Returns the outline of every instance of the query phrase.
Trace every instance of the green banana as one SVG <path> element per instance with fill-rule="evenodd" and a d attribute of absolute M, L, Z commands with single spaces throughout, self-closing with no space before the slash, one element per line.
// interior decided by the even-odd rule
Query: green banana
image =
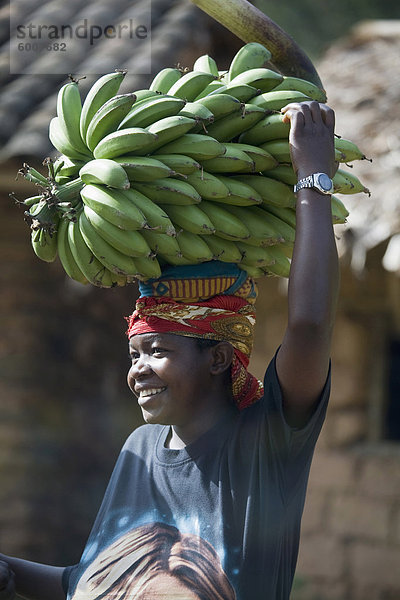
<path fill-rule="evenodd" d="M 123 254 L 132 257 L 147 256 L 151 254 L 151 249 L 142 234 L 143 232 L 122 229 L 114 225 L 105 219 L 86 205 L 84 205 L 84 212 L 87 219 L 100 237 L 101 237 L 114 248 Z"/>
<path fill-rule="evenodd" d="M 186 181 L 193 186 L 203 199 L 209 199 L 214 200 L 219 198 L 223 198 L 229 195 L 229 188 L 222 182 L 220 178 L 213 175 L 202 169 L 201 171 L 197 171 L 187 176 Z"/>
<path fill-rule="evenodd" d="M 109 270 L 118 274 L 130 276 L 135 276 L 138 271 L 136 264 L 131 257 L 121 253 L 99 235 L 97 231 L 91 224 L 87 218 L 85 212 L 81 210 L 78 221 L 81 234 L 88 247 L 96 258 Z"/>
<path fill-rule="evenodd" d="M 49 138 L 54 147 L 62 154 L 73 160 L 81 160 L 85 162 L 87 161 L 89 156 L 91 159 L 90 151 L 87 149 L 85 153 L 78 151 L 67 136 L 62 126 L 58 117 L 54 117 L 50 120 L 49 129 Z"/>
<path fill-rule="evenodd" d="M 224 154 L 220 156 L 202 161 L 201 162 L 203 168 L 210 173 L 222 173 L 249 172 L 255 172 L 255 164 L 248 154 L 237 148 L 235 143 L 230 144 L 226 142 L 225 146 L 226 150 Z"/>
<path fill-rule="evenodd" d="M 73 160 L 67 157 L 68 156 L 61 155 L 54 164 L 54 169 L 56 180 L 57 182 L 57 177 L 78 177 L 80 168 L 86 163 L 80 160 Z"/>
<path fill-rule="evenodd" d="M 251 234 L 245 224 L 232 214 L 230 210 L 227 210 L 215 202 L 203 200 L 201 204 L 201 208 L 206 214 L 209 217 L 215 228 L 217 236 L 225 239 L 234 241 L 247 239 Z"/>
<path fill-rule="evenodd" d="M 122 166 L 113 160 L 109 159 L 94 159 L 84 165 L 79 171 L 79 175 L 82 181 L 86 184 L 90 183 L 99 184 L 103 184 L 116 189 L 128 189 L 130 185 L 127 173 Z"/>
<path fill-rule="evenodd" d="M 177 115 L 185 105 L 185 101 L 179 98 L 173 96 L 161 95 L 162 96 L 157 95 L 156 97 L 151 97 L 134 106 L 120 123 L 117 129 L 124 129 L 130 127 L 147 127 L 153 123 L 167 117 Z"/>
<path fill-rule="evenodd" d="M 163 161 L 147 156 L 142 157 L 131 155 L 114 157 L 113 161 L 121 165 L 126 172 L 129 180 L 136 181 L 152 181 L 152 180 L 170 176 L 175 174 L 175 171 L 168 166 Z"/>
<path fill-rule="evenodd" d="M 291 91 L 286 90 L 276 91 L 275 90 L 268 93 L 261 94 L 249 101 L 249 104 L 260 107 L 268 111 L 279 111 L 288 104 L 309 101 L 309 97 L 299 91 Z"/>
<path fill-rule="evenodd" d="M 179 253 L 175 255 L 171 254 L 167 255 L 160 252 L 158 253 L 157 257 L 160 263 L 166 265 L 180 266 L 185 265 L 193 265 L 194 261 L 187 258 L 182 255 L 180 250 Z"/>
<path fill-rule="evenodd" d="M 111 189 L 104 186 L 92 184 L 86 184 L 80 192 L 83 202 L 105 219 L 111 223 L 122 229 L 133 230 L 141 229 L 147 225 L 147 221 L 143 214 L 124 193 L 118 190 Z"/>
<path fill-rule="evenodd" d="M 81 233 L 78 221 L 74 222 L 68 221 L 67 234 L 69 246 L 73 257 L 79 269 L 90 283 L 99 287 L 112 287 L 113 285 L 108 271 L 104 266 L 94 255 L 87 245 Z"/>
<path fill-rule="evenodd" d="M 88 151 L 80 132 L 80 118 L 82 107 L 80 93 L 76 82 L 71 81 L 61 87 L 57 96 L 57 116 L 59 120 L 59 125 L 65 136 L 76 151 L 84 154 Z"/>
<path fill-rule="evenodd" d="M 236 243 L 230 240 L 224 239 L 215 235 L 204 236 L 204 241 L 208 246 L 213 254 L 213 259 L 222 261 L 223 262 L 239 263 L 242 259 L 242 255 Z"/>
<path fill-rule="evenodd" d="M 139 128 L 129 128 L 120 131 L 116 131 L 109 134 L 102 139 L 95 148 L 93 153 L 95 158 L 113 158 L 117 156 L 121 156 L 132 153 L 140 155 L 147 154 L 147 150 L 154 142 L 157 138 L 157 136 L 145 129 Z"/>
<path fill-rule="evenodd" d="M 346 221 L 349 214 L 348 210 L 346 208 L 340 199 L 333 195 L 332 194 L 331 199 L 332 220 L 333 224 L 344 224 Z"/>
<path fill-rule="evenodd" d="M 299 78 L 291 76 L 283 76 L 282 82 L 277 85 L 274 89 L 274 91 L 288 90 L 291 91 L 300 91 L 308 97 L 320 103 L 325 103 L 327 99 L 325 91 L 319 87 L 309 81 Z"/>
<path fill-rule="evenodd" d="M 130 187 L 140 192 L 158 204 L 170 204 L 187 205 L 199 203 L 201 201 L 201 197 L 195 189 L 195 188 L 185 181 L 181 181 L 172 177 L 146 182 L 132 182 Z"/>
<path fill-rule="evenodd" d="M 24 200 L 23 203 L 26 207 L 30 208 L 33 207 L 43 200 L 43 196 L 41 195 L 37 195 L 35 196 L 29 197 Z"/>
<path fill-rule="evenodd" d="M 250 185 L 237 178 L 220 175 L 219 176 L 220 181 L 225 184 L 229 191 L 229 195 L 226 197 L 218 199 L 218 202 L 235 206 L 248 206 L 262 203 L 262 196 Z"/>
<path fill-rule="evenodd" d="M 271 256 L 267 247 L 256 246 L 252 246 L 244 242 L 235 242 L 236 246 L 241 254 L 241 262 L 246 263 L 244 264 L 260 267 L 268 266 L 274 264 L 274 260 Z"/>
<path fill-rule="evenodd" d="M 110 99 L 97 111 L 91 120 L 87 129 L 86 138 L 86 143 L 92 152 L 99 142 L 105 137 L 116 130 L 118 126 L 130 110 L 136 98 L 134 94 L 121 94 Z"/>
<path fill-rule="evenodd" d="M 267 115 L 259 121 L 252 127 L 241 134 L 239 138 L 239 143 L 244 143 L 258 145 L 274 139 L 282 139 L 287 138 L 288 140 L 290 129 L 290 123 L 283 121 L 283 115 L 279 113 L 273 113 Z"/>
<path fill-rule="evenodd" d="M 182 256 L 195 263 L 200 262 L 204 262 L 212 260 L 213 256 L 212 252 L 201 236 L 184 230 L 177 235 L 177 240 Z"/>
<path fill-rule="evenodd" d="M 57 232 L 47 232 L 44 228 L 40 227 L 32 230 L 31 235 L 31 244 L 34 251 L 37 257 L 43 261 L 48 262 L 54 262 L 57 256 Z"/>
<path fill-rule="evenodd" d="M 161 276 L 161 270 L 160 265 L 158 261 L 155 256 L 151 257 L 141 257 L 135 258 L 135 263 L 138 269 L 138 273 L 136 276 L 139 280 L 156 279 Z"/>
<path fill-rule="evenodd" d="M 289 277 L 290 271 L 290 260 L 286 256 L 283 251 L 279 246 L 272 246 L 267 249 L 271 257 L 274 262 L 265 267 L 267 273 L 276 276 L 285 277 L 285 278 Z"/>
<path fill-rule="evenodd" d="M 268 214 L 259 207 L 254 206 L 250 209 L 240 206 L 231 206 L 230 211 L 235 217 L 245 224 L 250 233 L 250 237 L 245 240 L 247 244 L 258 246 L 268 246 L 284 242 L 285 241 L 280 232 L 275 229 L 268 219 Z"/>
<path fill-rule="evenodd" d="M 195 119 L 190 118 L 178 115 L 167 117 L 155 122 L 145 129 L 156 137 L 145 153 L 152 153 L 169 143 L 176 140 L 195 127 L 196 123 Z"/>
<path fill-rule="evenodd" d="M 259 145 L 259 147 L 265 150 L 271 154 L 278 162 L 291 165 L 292 164 L 291 159 L 289 141 L 288 139 L 274 139 Z M 335 161 L 340 162 L 344 161 L 343 155 L 339 149 L 335 149 Z"/>
<path fill-rule="evenodd" d="M 210 73 L 206 73 L 199 71 L 191 71 L 181 76 L 179 80 L 174 83 L 168 91 L 168 94 L 181 98 L 187 101 L 194 101 L 196 98 L 204 89 L 209 83 L 215 79 L 215 76 Z"/>
<path fill-rule="evenodd" d="M 219 73 L 217 64 L 215 60 L 209 55 L 205 54 L 197 58 L 193 66 L 193 71 L 198 71 L 211 74 L 215 77 L 219 77 Z"/>
<path fill-rule="evenodd" d="M 86 140 L 86 134 L 88 126 L 94 115 L 106 102 L 116 95 L 126 74 L 126 71 L 117 71 L 115 72 L 104 75 L 94 82 L 94 83 L 88 92 L 83 103 L 80 119 L 80 131 L 82 140 Z"/>
<path fill-rule="evenodd" d="M 172 86 L 182 77 L 182 73 L 179 69 L 167 67 L 158 72 L 152 81 L 149 86 L 150 91 L 158 92 L 163 94 L 167 94 Z"/>
<path fill-rule="evenodd" d="M 334 193 L 348 194 L 365 193 L 370 194 L 369 190 L 365 187 L 357 176 L 349 172 L 338 168 L 333 178 Z"/>
<path fill-rule="evenodd" d="M 137 190 L 131 188 L 123 192 L 124 194 L 137 208 L 144 215 L 146 222 L 143 228 L 147 230 L 149 229 L 158 232 L 171 236 L 175 236 L 176 232 L 172 223 L 166 212 L 160 206 L 145 195 Z"/>
<path fill-rule="evenodd" d="M 269 92 L 281 82 L 283 78 L 281 74 L 266 68 L 254 68 L 240 73 L 230 80 L 229 85 L 234 85 L 243 84 L 250 85 L 260 90 L 264 93 Z"/>
<path fill-rule="evenodd" d="M 240 113 L 234 113 L 222 118 L 208 126 L 208 134 L 221 142 L 228 142 L 242 133 L 242 132 L 251 127 L 265 116 L 265 110 L 259 107 L 249 104 L 245 104 Z"/>
<path fill-rule="evenodd" d="M 293 187 L 289 186 L 282 182 L 276 180 L 264 175 L 239 175 L 234 178 L 250 186 L 258 192 L 262 199 L 263 203 L 271 204 L 281 206 L 294 208 L 296 204 L 296 197 L 293 191 Z M 271 171 L 267 171 L 268 175 Z"/>
<path fill-rule="evenodd" d="M 133 92 L 136 97 L 135 106 L 139 105 L 142 101 L 145 101 L 151 98 L 159 97 L 159 93 L 146 88 L 144 89 L 140 89 Z"/>
<path fill-rule="evenodd" d="M 232 144 L 227 142 L 225 145 L 228 151 L 230 147 L 235 147 L 236 149 L 241 151 L 245 153 L 250 159 L 253 163 L 253 171 L 258 172 L 265 171 L 277 166 L 277 162 L 275 158 L 270 154 L 264 150 L 255 145 L 236 142 Z"/>
<path fill-rule="evenodd" d="M 262 270 L 266 268 L 263 268 L 248 264 L 246 264 L 242 262 L 238 264 L 239 267 L 246 272 L 248 276 L 254 279 L 257 279 L 267 275 L 266 270 Z"/>
<path fill-rule="evenodd" d="M 22 175 L 26 180 L 43 187 L 49 187 L 49 180 L 41 173 L 26 163 L 24 163 L 22 168 L 18 170 L 18 175 Z"/>
<path fill-rule="evenodd" d="M 262 204 L 261 208 L 271 214 L 274 215 L 289 225 L 294 229 L 296 228 L 296 212 L 295 208 L 286 207 L 269 204 Z"/>
<path fill-rule="evenodd" d="M 207 215 L 201 209 L 198 205 L 189 205 L 184 207 L 171 204 L 172 205 L 164 205 L 164 208 L 174 225 L 180 227 L 189 232 L 202 235 L 209 235 L 215 233 L 215 227 Z"/>
<path fill-rule="evenodd" d="M 261 44 L 254 42 L 243 45 L 233 58 L 230 65 L 227 79 L 230 81 L 240 74 L 254 69 L 262 68 L 266 68 L 271 60 L 271 52 Z"/>
<path fill-rule="evenodd" d="M 187 102 L 183 108 L 179 112 L 180 115 L 195 119 L 197 123 L 196 129 L 204 129 L 205 126 L 214 121 L 214 116 L 212 112 L 205 106 L 199 102 Z"/>
<path fill-rule="evenodd" d="M 64 219 L 60 219 L 57 234 L 57 248 L 58 256 L 63 267 L 68 276 L 78 282 L 84 284 L 89 284 L 88 280 L 82 272 L 75 260 L 72 253 L 69 242 L 67 233 L 69 220 Z"/>
<path fill-rule="evenodd" d="M 340 162 L 350 162 L 356 160 L 365 160 L 366 156 L 355 143 L 349 140 L 339 137 L 335 137 L 335 147 L 336 151 L 340 152 Z"/>
<path fill-rule="evenodd" d="M 242 83 L 230 83 L 225 86 L 225 89 L 220 88 L 219 90 L 216 90 L 216 93 L 226 94 L 231 96 L 237 99 L 241 102 L 246 103 L 256 96 L 260 94 L 260 90 L 253 86 Z"/>
<path fill-rule="evenodd" d="M 161 254 L 164 256 L 176 256 L 180 253 L 180 249 L 175 237 L 173 237 L 164 233 L 150 230 L 143 230 L 141 234 L 148 245 L 151 249 L 156 255 Z"/>
<path fill-rule="evenodd" d="M 192 158 L 183 154 L 157 154 L 157 159 L 166 165 L 178 174 L 184 175 L 188 175 L 200 169 L 201 167 L 200 163 L 199 163 Z"/>
<path fill-rule="evenodd" d="M 241 109 L 241 104 L 239 100 L 228 94 L 212 94 L 196 101 L 196 104 L 200 104 L 204 106 L 212 113 L 214 117 L 214 121 L 238 111 Z"/>
<path fill-rule="evenodd" d="M 155 155 L 162 154 L 181 154 L 186 155 L 197 161 L 201 161 L 210 158 L 221 155 L 225 152 L 225 146 L 215 139 L 210 135 L 207 135 L 192 133 L 186 133 L 179 138 L 163 146 L 157 151 L 156 150 Z"/>
<path fill-rule="evenodd" d="M 221 90 L 226 87 L 224 83 L 223 83 L 219 80 L 212 80 L 198 95 L 193 101 L 197 101 L 209 95 L 217 92 Z"/>

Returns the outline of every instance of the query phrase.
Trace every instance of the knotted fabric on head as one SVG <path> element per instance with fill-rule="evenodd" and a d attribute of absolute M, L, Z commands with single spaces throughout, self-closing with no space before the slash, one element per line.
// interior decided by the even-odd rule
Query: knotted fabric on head
<path fill-rule="evenodd" d="M 214 261 L 210 263 L 187 267 L 178 267 L 165 270 L 161 278 L 140 284 L 141 297 L 137 300 L 134 313 L 128 319 L 128 337 L 145 333 L 170 333 L 189 337 L 230 342 L 235 350 L 231 369 L 233 397 L 239 409 L 243 409 L 260 399 L 263 394 L 263 387 L 261 382 L 247 371 L 253 343 L 255 320 L 255 310 L 254 305 L 257 294 L 255 283 L 245 272 L 233 264 Z"/>

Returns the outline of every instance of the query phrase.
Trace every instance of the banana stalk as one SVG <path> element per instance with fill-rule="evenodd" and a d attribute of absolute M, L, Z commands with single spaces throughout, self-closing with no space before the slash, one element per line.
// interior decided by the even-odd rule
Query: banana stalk
<path fill-rule="evenodd" d="M 322 83 L 312 62 L 291 36 L 282 29 L 261 11 L 246 0 L 192 0 L 193 3 L 220 23 L 246 43 L 257 42 L 266 46 L 271 53 L 273 63 L 284 75 L 298 77 L 309 81 L 323 89 Z"/>

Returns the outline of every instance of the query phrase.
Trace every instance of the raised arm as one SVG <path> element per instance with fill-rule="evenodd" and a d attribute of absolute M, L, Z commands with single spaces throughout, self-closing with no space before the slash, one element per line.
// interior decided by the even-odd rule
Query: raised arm
<path fill-rule="evenodd" d="M 339 284 L 339 274 L 338 259 L 331 214 L 331 196 L 323 194 L 312 188 L 303 188 L 297 194 L 296 219 L 296 235 L 288 289 L 288 323 L 282 344 L 277 356 L 277 372 L 283 395 L 284 410 L 287 421 L 294 426 L 303 426 L 311 414 L 325 384 L 329 367 L 331 337 L 335 314 Z M 323 172 L 332 177 L 336 169 L 334 158 L 334 113 L 328 106 L 313 102 L 291 104 L 283 109 L 285 119 L 290 120 L 290 140 L 292 161 L 298 180 L 318 172 Z"/>
<path fill-rule="evenodd" d="M 10 557 L 0 554 L 0 600 L 13 600 L 15 592 L 29 600 L 65 600 L 65 594 L 62 587 L 62 577 L 64 568 L 45 565 L 25 560 Z"/>

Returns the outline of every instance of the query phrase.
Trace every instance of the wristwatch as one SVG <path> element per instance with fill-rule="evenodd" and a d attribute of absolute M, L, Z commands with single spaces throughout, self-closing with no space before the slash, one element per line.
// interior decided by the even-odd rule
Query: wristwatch
<path fill-rule="evenodd" d="M 320 173 L 320 172 L 311 175 L 300 180 L 297 183 L 294 187 L 294 192 L 297 193 L 300 189 L 307 188 L 313 188 L 323 194 L 331 194 L 333 190 L 333 183 L 331 178 L 325 173 Z"/>

